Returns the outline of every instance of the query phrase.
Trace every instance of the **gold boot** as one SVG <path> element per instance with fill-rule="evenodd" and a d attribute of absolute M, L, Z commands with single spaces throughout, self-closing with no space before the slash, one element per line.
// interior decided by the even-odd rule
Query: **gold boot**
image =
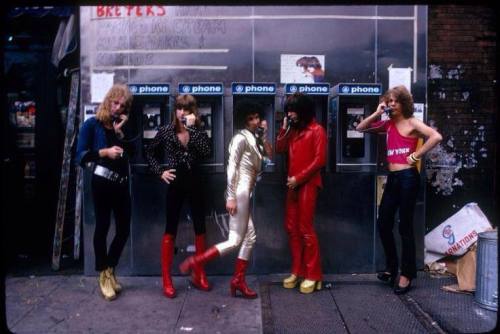
<path fill-rule="evenodd" d="M 122 290 L 122 285 L 118 282 L 114 273 L 114 268 L 110 267 L 109 267 L 105 270 L 107 271 L 110 278 L 111 285 L 113 289 L 116 293 L 120 293 Z"/>
<path fill-rule="evenodd" d="M 112 286 L 109 274 L 107 271 L 108 270 L 104 270 L 99 273 L 99 279 L 98 279 L 100 290 L 103 296 L 106 300 L 110 301 L 116 298 L 116 294 Z"/>
<path fill-rule="evenodd" d="M 299 281 L 298 277 L 294 274 L 291 274 L 291 275 L 283 280 L 283 287 L 288 289 L 292 289 L 295 288 Z"/>
<path fill-rule="evenodd" d="M 306 294 L 311 293 L 315 290 L 321 290 L 322 286 L 322 282 L 320 281 L 314 281 L 306 279 L 301 283 L 300 288 L 300 292 Z"/>

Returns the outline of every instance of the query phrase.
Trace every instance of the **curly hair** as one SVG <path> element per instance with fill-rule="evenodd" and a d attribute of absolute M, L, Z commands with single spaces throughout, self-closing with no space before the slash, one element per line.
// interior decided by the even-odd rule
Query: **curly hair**
<path fill-rule="evenodd" d="M 397 102 L 401 104 L 402 108 L 402 113 L 404 118 L 409 118 L 413 116 L 414 110 L 413 102 L 413 98 L 411 94 L 404 85 L 400 85 L 392 88 L 386 91 L 384 95 L 381 98 L 382 101 L 388 103 L 391 97 L 392 96 Z"/>
<path fill-rule="evenodd" d="M 100 104 L 95 117 L 101 122 L 108 125 L 112 123 L 111 108 L 111 104 L 113 100 L 122 98 L 122 96 L 125 100 L 124 110 L 123 113 L 127 115 L 129 114 L 132 104 L 133 96 L 127 86 L 123 84 L 114 84 L 109 90 L 104 98 L 103 102 Z"/>
<path fill-rule="evenodd" d="M 247 98 L 241 100 L 236 103 L 234 113 L 234 124 L 236 129 L 241 129 L 245 128 L 246 124 L 246 120 L 249 115 L 258 114 L 262 120 L 263 115 L 262 108 L 261 104 L 253 100 Z"/>

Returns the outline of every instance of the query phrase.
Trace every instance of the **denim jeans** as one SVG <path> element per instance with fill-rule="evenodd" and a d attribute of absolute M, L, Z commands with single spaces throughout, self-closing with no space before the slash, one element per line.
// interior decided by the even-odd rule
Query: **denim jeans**
<path fill-rule="evenodd" d="M 401 275 L 410 278 L 416 278 L 416 255 L 413 225 L 414 210 L 418 192 L 420 180 L 418 172 L 415 167 L 403 170 L 389 173 L 379 209 L 377 224 L 378 225 L 379 233 L 386 258 L 386 271 L 396 275 L 398 271 L 398 259 L 393 231 L 395 216 L 397 210 L 399 209 L 399 233 L 401 237 L 402 250 Z"/>

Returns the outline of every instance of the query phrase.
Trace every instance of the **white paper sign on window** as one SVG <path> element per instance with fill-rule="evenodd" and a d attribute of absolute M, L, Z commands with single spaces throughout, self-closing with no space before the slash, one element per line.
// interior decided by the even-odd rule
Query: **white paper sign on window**
<path fill-rule="evenodd" d="M 395 86 L 404 85 L 408 90 L 411 94 L 411 75 L 412 69 L 408 67 L 409 68 L 398 68 L 392 67 L 392 63 L 388 68 L 389 74 L 389 89 L 395 87 Z"/>
<path fill-rule="evenodd" d="M 91 103 L 101 103 L 104 99 L 105 96 L 109 90 L 113 86 L 114 80 L 114 73 L 109 73 L 104 72 L 100 73 L 92 73 L 91 78 Z"/>

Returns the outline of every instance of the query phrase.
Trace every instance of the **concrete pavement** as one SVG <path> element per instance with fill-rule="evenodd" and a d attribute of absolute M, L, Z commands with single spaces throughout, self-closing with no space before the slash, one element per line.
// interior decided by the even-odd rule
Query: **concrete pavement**
<path fill-rule="evenodd" d="M 167 299 L 161 294 L 161 277 L 119 277 L 125 288 L 118 298 L 111 302 L 104 301 L 99 294 L 96 277 L 67 275 L 7 277 L 6 285 L 7 321 L 10 329 L 17 333 L 363 333 L 476 333 L 487 332 L 496 328 L 497 312 L 486 310 L 476 304 L 472 295 L 455 294 L 443 291 L 439 287 L 455 282 L 455 277 L 434 278 L 421 271 L 412 291 L 401 297 L 394 295 L 390 288 L 377 281 L 374 274 L 352 275 L 325 275 L 325 289 L 310 295 L 300 294 L 298 290 L 288 290 L 281 287 L 280 282 L 284 275 L 251 276 L 246 278 L 250 286 L 259 292 L 259 298 L 252 300 L 230 297 L 229 292 L 229 276 L 212 276 L 208 278 L 214 285 L 214 289 L 208 293 L 191 288 L 186 277 L 173 277 L 178 293 L 177 299 Z"/>

